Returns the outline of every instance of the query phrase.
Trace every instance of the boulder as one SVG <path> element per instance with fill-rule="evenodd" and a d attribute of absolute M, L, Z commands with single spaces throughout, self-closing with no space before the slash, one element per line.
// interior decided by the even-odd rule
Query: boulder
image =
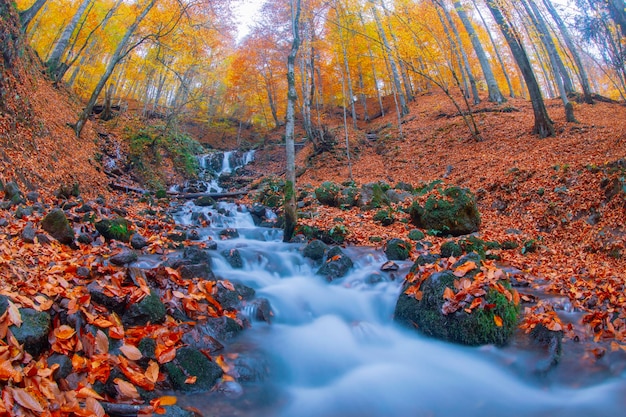
<path fill-rule="evenodd" d="M 397 260 L 404 261 L 409 257 L 411 249 L 411 244 L 401 239 L 393 238 L 387 242 L 384 250 L 386 255 L 389 260 Z"/>
<path fill-rule="evenodd" d="M 51 319 L 50 315 L 44 312 L 39 312 L 30 308 L 21 308 L 19 311 L 21 316 L 22 322 L 20 327 L 12 325 L 8 328 L 19 343 L 24 345 L 24 350 L 34 357 L 38 356 L 49 347 L 48 338 L 48 334 L 51 329 Z"/>
<path fill-rule="evenodd" d="M 308 245 L 304 247 L 303 252 L 303 256 L 307 258 L 311 259 L 315 261 L 321 261 L 328 250 L 329 246 L 323 242 L 316 239 L 311 241 Z"/>
<path fill-rule="evenodd" d="M 125 249 L 120 252 L 114 255 L 109 258 L 109 263 L 120 266 L 129 264 L 138 260 L 138 255 L 133 251 L 129 249 Z"/>
<path fill-rule="evenodd" d="M 214 280 L 215 276 L 211 269 L 210 265 L 204 262 L 203 263 L 193 264 L 186 264 L 182 265 L 178 268 L 181 278 L 186 280 L 194 278 L 198 278 L 206 280 Z"/>
<path fill-rule="evenodd" d="M 104 219 L 96 223 L 95 226 L 98 232 L 107 240 L 116 240 L 124 242 L 129 242 L 132 233 L 131 230 L 131 225 L 129 221 L 123 217 L 119 216 L 112 219 Z"/>
<path fill-rule="evenodd" d="M 122 317 L 122 321 L 125 326 L 130 327 L 143 326 L 149 323 L 161 323 L 165 320 L 166 312 L 165 306 L 155 292 L 151 290 L 151 294 L 143 298 L 140 302 L 130 305 Z"/>
<path fill-rule="evenodd" d="M 425 238 L 425 234 L 421 231 L 418 229 L 411 229 L 413 230 L 409 231 L 408 236 L 409 239 L 415 241 L 419 241 Z"/>
<path fill-rule="evenodd" d="M 434 195 L 429 197 L 423 207 L 416 202 L 413 203 L 409 212 L 413 224 L 420 228 L 436 231 L 440 234 L 449 234 L 455 236 L 463 235 L 475 232 L 479 230 L 480 222 L 480 217 L 473 194 L 468 189 L 460 188 L 455 186 L 441 191 L 442 198 L 438 198 Z"/>
<path fill-rule="evenodd" d="M 183 347 L 177 350 L 175 359 L 163 365 L 163 367 L 169 377 L 174 389 L 187 392 L 192 392 L 209 391 L 223 374 L 223 372 L 219 365 L 209 360 L 203 353 L 196 349 L 191 347 Z M 190 377 L 196 377 L 195 383 L 188 383 L 184 382 Z"/>
<path fill-rule="evenodd" d="M 131 238 L 130 241 L 131 246 L 135 249 L 140 250 L 147 246 L 149 244 L 148 243 L 145 237 L 138 233 L 134 233 Z"/>
<path fill-rule="evenodd" d="M 477 292 L 473 295 L 467 294 L 460 301 L 453 297 L 451 301 L 459 301 L 456 307 L 451 308 L 448 299 L 443 297 L 445 292 L 456 295 L 459 291 L 455 290 L 454 283 L 458 278 L 450 271 L 443 271 L 432 274 L 422 282 L 419 288 L 421 292 L 421 300 L 406 293 L 414 284 L 410 282 L 406 282 L 396 304 L 394 315 L 394 320 L 411 328 L 416 328 L 421 332 L 427 335 L 450 342 L 474 346 L 488 344 L 494 344 L 500 346 L 506 344 L 516 327 L 518 321 L 519 307 L 509 300 L 505 294 L 493 288 L 488 283 L 484 288 L 484 294 Z M 478 306 L 473 308 L 469 314 L 467 310 L 473 301 L 478 300 L 483 302 Z M 508 292 L 508 282 L 501 281 L 497 283 Z"/>
<path fill-rule="evenodd" d="M 376 182 L 362 185 L 357 205 L 362 208 L 367 209 L 381 208 L 385 205 L 389 205 L 390 203 L 389 199 L 385 193 L 389 188 L 387 184 L 380 182 Z"/>
<path fill-rule="evenodd" d="M 228 228 L 220 231 L 219 235 L 222 240 L 234 239 L 239 237 L 239 233 L 236 229 L 232 228 Z"/>
<path fill-rule="evenodd" d="M 212 198 L 209 196 L 202 196 L 193 201 L 196 206 L 203 207 L 207 207 L 215 205 L 216 201 Z"/>
<path fill-rule="evenodd" d="M 56 208 L 49 212 L 42 220 L 41 225 L 44 230 L 61 243 L 65 244 L 69 244 L 73 243 L 75 234 L 63 210 Z"/>
<path fill-rule="evenodd" d="M 242 257 L 240 251 L 236 248 L 232 248 L 234 249 L 226 250 L 222 251 L 221 253 L 224 258 L 230 264 L 232 268 L 237 269 L 242 269 L 244 265 Z"/>
<path fill-rule="evenodd" d="M 23 196 L 23 195 L 16 182 L 11 181 L 3 185 L 4 186 L 5 200 L 9 201 L 14 205 L 20 204 L 25 202 Z"/>
<path fill-rule="evenodd" d="M 211 255 L 207 251 L 196 246 L 186 246 L 183 252 L 183 258 L 186 264 L 200 264 L 204 263 L 210 266 L 211 264 Z"/>
<path fill-rule="evenodd" d="M 330 181 L 327 181 L 322 183 L 319 187 L 315 189 L 315 195 L 317 199 L 321 204 L 333 207 L 339 206 L 339 198 L 341 190 L 340 186 Z"/>
<path fill-rule="evenodd" d="M 64 379 L 72 372 L 73 368 L 71 360 L 67 355 L 57 353 L 53 353 L 47 360 L 48 367 L 56 364 L 60 367 L 54 372 L 53 377 L 55 381 L 62 379 Z"/>
<path fill-rule="evenodd" d="M 440 257 L 447 258 L 452 256 L 457 257 L 462 255 L 463 251 L 460 245 L 453 241 L 447 241 L 441 245 L 440 250 Z"/>
<path fill-rule="evenodd" d="M 344 277 L 353 266 L 352 260 L 346 255 L 343 252 L 340 247 L 333 247 L 327 254 L 327 260 L 317 272 L 317 274 L 325 277 L 329 281 L 343 277 Z"/>

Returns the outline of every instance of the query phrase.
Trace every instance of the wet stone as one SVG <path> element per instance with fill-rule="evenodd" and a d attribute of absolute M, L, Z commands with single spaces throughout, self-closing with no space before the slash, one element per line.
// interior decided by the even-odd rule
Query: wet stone
<path fill-rule="evenodd" d="M 311 241 L 303 250 L 303 256 L 312 260 L 319 261 L 323 259 L 325 254 L 329 250 L 329 246 L 323 242 L 317 239 Z"/>
<path fill-rule="evenodd" d="M 51 320 L 50 315 L 44 312 L 39 312 L 30 308 L 23 308 L 19 310 L 23 321 L 20 327 L 13 325 L 9 327 L 13 335 L 19 343 L 24 345 L 24 349 L 34 357 L 38 356 L 49 346 L 48 341 L 48 334 L 51 328 Z"/>
<path fill-rule="evenodd" d="M 243 260 L 241 254 L 239 250 L 235 248 L 229 250 L 225 250 L 221 252 L 222 255 L 229 264 L 235 269 L 242 269 L 244 265 Z"/>
<path fill-rule="evenodd" d="M 49 367 L 55 364 L 59 364 L 59 367 L 53 375 L 53 377 L 56 381 L 67 378 L 70 373 L 72 372 L 73 368 L 71 360 L 68 356 L 62 354 L 54 353 L 46 360 Z"/>
<path fill-rule="evenodd" d="M 147 240 L 141 235 L 142 234 L 137 233 L 133 234 L 130 240 L 130 243 L 133 248 L 139 250 L 140 250 L 148 245 Z"/>
<path fill-rule="evenodd" d="M 143 298 L 140 302 L 133 304 L 127 309 L 122 318 L 123 325 L 131 327 L 134 326 L 143 326 L 149 323 L 156 324 L 161 323 L 165 320 L 166 314 L 166 310 L 165 306 L 155 292 L 152 290 L 150 295 Z"/>
<path fill-rule="evenodd" d="M 36 231 L 32 223 L 30 221 L 23 230 L 21 236 L 23 240 L 27 243 L 34 243 L 36 235 Z"/>
<path fill-rule="evenodd" d="M 215 276 L 211 269 L 210 265 L 206 263 L 201 263 L 197 264 L 187 264 L 183 265 L 178 268 L 181 278 L 187 280 L 195 278 L 199 278 L 207 280 L 214 280 Z"/>
<path fill-rule="evenodd" d="M 112 264 L 122 266 L 120 265 L 125 265 L 137 261 L 138 257 L 134 251 L 126 249 L 121 252 L 117 254 L 112 256 L 109 260 Z"/>
<path fill-rule="evenodd" d="M 223 374 L 222 370 L 218 365 L 211 361 L 202 353 L 198 350 L 190 347 L 184 347 L 177 350 L 176 358 L 172 361 L 167 363 L 163 366 L 169 377 L 175 389 L 187 392 L 209 391 Z M 185 383 L 188 377 L 197 377 L 194 384 Z"/>

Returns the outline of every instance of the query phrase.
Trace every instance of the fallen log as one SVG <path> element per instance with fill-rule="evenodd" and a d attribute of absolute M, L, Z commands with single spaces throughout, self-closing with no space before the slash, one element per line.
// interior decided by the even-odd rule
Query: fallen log
<path fill-rule="evenodd" d="M 116 183 L 110 183 L 109 186 L 113 189 L 121 191 L 138 193 L 143 195 L 150 194 L 150 191 L 145 189 L 134 187 Z"/>
<path fill-rule="evenodd" d="M 133 417 L 138 415 L 138 414 L 145 406 L 117 403 L 101 402 L 100 403 L 107 414 L 123 417 Z"/>

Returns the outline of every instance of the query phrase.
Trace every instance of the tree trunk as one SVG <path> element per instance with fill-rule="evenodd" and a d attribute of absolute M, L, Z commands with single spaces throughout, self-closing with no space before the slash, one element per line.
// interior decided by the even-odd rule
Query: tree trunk
<path fill-rule="evenodd" d="M 505 19 L 497 3 L 493 0 L 486 0 L 486 4 L 502 32 L 521 71 L 527 86 L 534 113 L 534 118 L 535 122 L 533 132 L 542 138 L 555 135 L 555 130 L 544 103 L 540 88 L 527 55 L 523 47 L 521 39 L 517 31 Z"/>
<path fill-rule="evenodd" d="M 552 37 L 545 21 L 541 15 L 537 6 L 533 0 L 522 0 L 522 3 L 536 28 L 539 31 L 540 37 L 546 48 L 553 70 L 554 76 L 561 99 L 563 103 L 567 122 L 577 122 L 574 114 L 573 105 L 569 102 L 568 95 L 558 62 L 560 58 Z M 563 65 L 562 60 L 560 65 Z"/>
<path fill-rule="evenodd" d="M 476 80 L 473 74 L 465 48 L 463 46 L 461 38 L 455 23 L 447 7 L 443 3 L 439 5 L 443 11 L 447 21 L 455 37 L 457 46 L 460 52 L 464 65 L 470 84 L 474 104 L 480 104 L 480 99 L 479 94 L 477 88 Z"/>
<path fill-rule="evenodd" d="M 159 0 L 149 0 L 146 5 L 128 29 L 118 45 L 107 66 L 104 73 L 97 84 L 87 104 L 76 123 L 75 130 L 76 135 L 79 136 L 88 118 L 92 111 L 98 97 L 119 61 L 130 51 L 125 48 L 130 38 L 134 33 L 141 22 L 156 3 Z"/>
<path fill-rule="evenodd" d="M 386 55 L 387 55 L 391 68 L 395 89 L 399 97 L 401 110 L 401 116 L 409 114 L 409 110 L 405 96 L 404 96 L 396 61 L 392 54 L 392 50 L 389 43 L 381 22 L 380 18 L 374 4 L 371 5 L 371 10 L 377 25 L 378 30 L 384 46 Z"/>
<path fill-rule="evenodd" d="M 381 117 L 385 115 L 385 113 L 381 95 L 380 90 L 378 86 L 378 81 L 374 57 L 369 38 L 367 38 L 368 53 L 372 69 L 372 75 L 375 87 L 378 102 L 380 110 Z M 358 14 L 362 26 L 365 28 L 365 24 L 361 11 Z"/>
<path fill-rule="evenodd" d="M 501 103 L 505 100 L 500 90 L 488 59 L 476 32 L 472 24 L 459 0 L 454 0 L 453 4 L 457 13 L 469 36 L 474 50 L 479 61 L 488 89 L 489 102 Z"/>
<path fill-rule="evenodd" d="M 59 76 L 60 72 L 66 73 L 65 72 L 62 67 L 61 61 L 71 39 L 72 35 L 85 11 L 89 5 L 93 0 L 82 0 L 77 11 L 73 16 L 68 25 L 64 29 L 46 63 L 46 66 L 53 81 L 59 81 Z"/>
<path fill-rule="evenodd" d="M 568 29 L 554 7 L 550 0 L 543 0 L 543 3 L 557 25 L 558 28 L 565 43 L 571 54 L 577 69 L 577 72 L 583 93 L 584 101 L 589 104 L 593 104 L 592 91 L 587 73 L 577 48 L 572 39 Z"/>
<path fill-rule="evenodd" d="M 34 4 L 30 8 L 23 11 L 19 13 L 19 15 L 21 22 L 21 29 L 22 33 L 25 33 L 29 24 L 45 4 L 48 0 L 36 0 Z"/>
<path fill-rule="evenodd" d="M 496 43 L 486 22 L 483 15 L 477 5 L 475 0 L 471 0 L 485 28 L 497 58 L 506 81 L 509 92 L 509 97 L 515 98 L 514 90 L 507 70 Z"/>
<path fill-rule="evenodd" d="M 291 49 L 287 61 L 288 103 L 287 102 L 286 125 L 285 137 L 286 151 L 286 174 L 284 210 L 285 218 L 284 234 L 283 238 L 285 242 L 290 241 L 294 234 L 297 223 L 296 196 L 295 195 L 296 179 L 295 172 L 295 145 L 294 140 L 295 118 L 295 106 L 297 99 L 297 95 L 295 83 L 295 62 L 300 42 L 299 23 L 301 8 L 301 4 L 300 0 L 291 0 L 292 27 L 293 39 Z"/>

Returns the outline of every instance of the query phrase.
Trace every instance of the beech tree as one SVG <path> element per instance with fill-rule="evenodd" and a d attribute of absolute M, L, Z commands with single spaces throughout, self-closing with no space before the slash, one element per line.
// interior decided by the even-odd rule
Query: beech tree
<path fill-rule="evenodd" d="M 513 56 L 519 67 L 526 83 L 533 109 L 535 122 L 533 132 L 542 138 L 555 135 L 553 123 L 548 114 L 543 98 L 540 87 L 535 76 L 532 66 L 524 48 L 521 37 L 515 28 L 503 14 L 502 5 L 498 0 L 486 0 L 486 4 L 498 25 L 510 48 Z"/>
<path fill-rule="evenodd" d="M 29 8 L 20 12 L 19 15 L 21 23 L 21 30 L 24 34 L 29 25 L 32 20 L 43 7 L 46 4 L 47 0 L 36 0 L 34 4 Z"/>
<path fill-rule="evenodd" d="M 297 222 L 297 218 L 295 188 L 296 183 L 295 168 L 295 141 L 294 137 L 295 123 L 295 109 L 297 98 L 295 75 L 295 65 L 296 57 L 300 43 L 299 23 L 301 10 L 301 0 L 290 0 L 291 12 L 291 24 L 293 39 L 291 49 L 287 59 L 287 80 L 288 84 L 287 105 L 285 136 L 286 154 L 286 178 L 284 196 L 284 211 L 285 215 L 284 240 L 286 242 L 290 241 L 293 236 Z"/>

